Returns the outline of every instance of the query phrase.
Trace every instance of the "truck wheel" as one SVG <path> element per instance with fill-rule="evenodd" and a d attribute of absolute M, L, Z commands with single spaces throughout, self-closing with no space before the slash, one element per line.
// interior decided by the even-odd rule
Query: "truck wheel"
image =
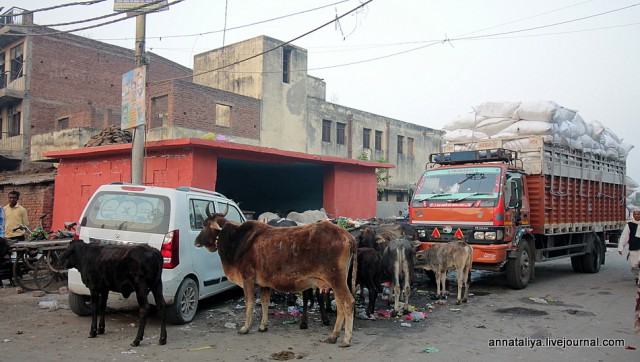
<path fill-rule="evenodd" d="M 72 292 L 69 292 L 69 306 L 72 311 L 79 316 L 88 316 L 92 315 L 91 301 L 91 297 L 82 295 L 76 294 Z"/>
<path fill-rule="evenodd" d="M 594 235 L 592 248 L 591 253 L 583 255 L 582 260 L 583 269 L 585 273 L 598 273 L 600 269 L 602 262 L 602 244 L 600 238 L 596 235 Z"/>
<path fill-rule="evenodd" d="M 527 285 L 531 277 L 533 264 L 530 246 L 528 240 L 521 240 L 518 246 L 516 257 L 508 261 L 507 266 L 507 277 L 508 287 L 515 289 L 524 289 Z"/>
<path fill-rule="evenodd" d="M 582 273 L 584 272 L 582 256 L 573 256 L 575 257 L 571 257 L 571 264 L 574 271 L 578 273 Z"/>
<path fill-rule="evenodd" d="M 166 312 L 166 316 L 169 322 L 173 324 L 180 325 L 189 323 L 194 319 L 198 306 L 199 296 L 198 285 L 192 278 L 185 278 L 178 289 L 173 304 L 167 305 Z"/>

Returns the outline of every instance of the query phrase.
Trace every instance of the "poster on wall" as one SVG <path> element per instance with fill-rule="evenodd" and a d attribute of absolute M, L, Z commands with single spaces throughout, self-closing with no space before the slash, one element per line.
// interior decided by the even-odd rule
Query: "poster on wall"
<path fill-rule="evenodd" d="M 146 102 L 146 92 L 145 88 L 146 82 L 146 66 L 141 66 L 123 74 L 122 81 L 122 94 L 121 117 L 121 129 L 123 130 L 137 127 L 145 124 Z"/>

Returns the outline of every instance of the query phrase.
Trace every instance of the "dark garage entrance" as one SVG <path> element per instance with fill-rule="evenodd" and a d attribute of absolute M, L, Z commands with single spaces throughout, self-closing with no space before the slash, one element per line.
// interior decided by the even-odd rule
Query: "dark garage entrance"
<path fill-rule="evenodd" d="M 265 211 L 276 212 L 283 216 L 292 211 L 303 212 L 307 210 L 317 210 L 323 207 L 323 196 L 324 168 L 322 164 L 303 163 L 299 162 L 284 164 L 262 163 L 219 157 L 218 162 L 217 179 L 215 189 L 219 192 L 239 203 L 242 210 L 246 212 L 253 211 L 255 218 Z"/>

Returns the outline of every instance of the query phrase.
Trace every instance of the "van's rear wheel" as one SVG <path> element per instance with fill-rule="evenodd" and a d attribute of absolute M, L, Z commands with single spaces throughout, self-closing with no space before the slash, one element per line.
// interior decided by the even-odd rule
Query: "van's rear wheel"
<path fill-rule="evenodd" d="M 516 257 L 508 261 L 507 266 L 507 280 L 509 288 L 518 289 L 524 289 L 530 280 L 532 273 L 532 269 L 534 266 L 530 246 L 528 240 L 521 240 L 517 248 Z"/>
<path fill-rule="evenodd" d="M 87 316 L 92 315 L 91 301 L 91 297 L 82 295 L 76 294 L 72 292 L 69 292 L 69 306 L 72 311 L 76 314 L 80 316 Z"/>
<path fill-rule="evenodd" d="M 173 304 L 167 305 L 166 312 L 167 319 L 171 323 L 179 325 L 189 323 L 194 319 L 198 306 L 199 296 L 198 285 L 192 278 L 185 278 L 178 289 Z"/>

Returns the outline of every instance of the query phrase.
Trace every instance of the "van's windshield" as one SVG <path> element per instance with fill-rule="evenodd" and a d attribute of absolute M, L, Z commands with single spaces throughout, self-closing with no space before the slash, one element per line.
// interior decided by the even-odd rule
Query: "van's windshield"
<path fill-rule="evenodd" d="M 88 227 L 132 231 L 162 234 L 168 233 L 170 202 L 169 198 L 165 196 L 133 193 L 129 192 L 117 192 L 109 191 L 98 193 L 92 200 L 87 210 L 86 219 L 82 221 L 84 226 Z"/>

